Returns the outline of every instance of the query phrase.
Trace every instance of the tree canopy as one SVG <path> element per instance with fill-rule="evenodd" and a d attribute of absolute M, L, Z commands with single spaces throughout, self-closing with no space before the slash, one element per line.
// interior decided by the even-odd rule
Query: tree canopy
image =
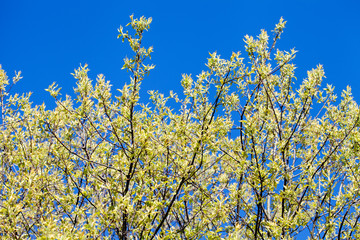
<path fill-rule="evenodd" d="M 358 222 L 360 217 L 359 158 L 360 127 L 359 108 L 352 97 L 350 87 L 343 91 L 338 101 L 331 84 L 321 88 L 324 72 L 321 64 L 307 73 L 307 79 L 296 81 L 294 60 L 296 51 L 280 51 L 276 45 L 285 27 L 285 21 L 281 18 L 270 36 L 263 29 L 258 37 L 244 36 L 246 55 L 234 51 L 229 59 L 222 59 L 216 52 L 210 54 L 205 69 L 198 76 L 183 74 L 181 81 L 183 93 L 170 92 L 168 97 L 158 91 L 150 91 L 148 101 L 140 100 L 140 86 L 154 66 L 150 60 L 153 47 L 144 47 L 142 43 L 144 33 L 150 28 L 151 18 L 135 18 L 131 15 L 130 33 L 120 26 L 118 37 L 129 44 L 134 56 L 124 59 L 124 66 L 131 79 L 113 94 L 110 82 L 100 73 L 94 82 L 88 77 L 88 65 L 81 66 L 72 73 L 77 82 L 73 96 L 61 95 L 59 87 L 54 83 L 47 90 L 57 103 L 55 109 L 46 109 L 45 104 L 33 106 L 30 101 L 30 94 L 11 94 L 10 87 L 22 78 L 19 72 L 11 80 L 0 66 L 0 106 L 1 110 L 0 149 L 0 235 L 2 239 L 244 239 L 294 239 L 298 238 L 323 239 L 360 239 L 360 230 Z"/>

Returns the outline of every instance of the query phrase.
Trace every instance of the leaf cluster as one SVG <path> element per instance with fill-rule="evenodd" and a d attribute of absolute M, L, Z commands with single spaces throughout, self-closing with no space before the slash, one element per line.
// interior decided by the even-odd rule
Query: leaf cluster
<path fill-rule="evenodd" d="M 143 33 L 149 29 L 152 18 L 135 19 L 132 15 L 130 25 L 135 33 L 131 34 L 120 27 L 118 37 L 128 42 L 135 55 L 131 58 L 125 58 L 123 68 L 129 72 L 130 81 L 114 95 L 111 90 L 111 84 L 100 73 L 94 83 L 88 75 L 88 65 L 81 66 L 73 72 L 76 83 L 74 99 L 70 96 L 61 97 L 61 90 L 54 82 L 47 90 L 56 102 L 56 107 L 49 111 L 44 105 L 32 106 L 29 93 L 21 96 L 9 94 L 11 86 L 22 78 L 17 72 L 11 84 L 4 70 L 0 67 L 0 235 L 2 239 L 214 239 L 292 239 L 306 235 L 311 239 L 358 239 L 360 235 L 358 221 L 360 217 L 359 156 L 360 150 L 359 107 L 354 101 L 349 86 L 342 94 L 337 104 L 333 86 L 321 87 L 324 72 L 321 65 L 310 71 L 301 83 L 296 83 L 294 59 L 296 50 L 282 51 L 276 48 L 286 23 L 282 18 L 276 26 L 272 38 L 263 29 L 258 37 L 245 36 L 244 42 L 247 56 L 242 57 L 241 52 L 233 53 L 228 60 L 215 53 L 210 54 L 205 70 L 195 77 L 184 74 L 181 81 L 184 95 L 182 99 L 175 93 L 166 96 L 156 91 L 150 91 L 150 103 L 141 103 L 139 93 L 141 84 L 154 66 L 148 63 L 153 49 L 142 45 Z M 168 101 L 176 101 L 180 111 L 173 111 Z"/>

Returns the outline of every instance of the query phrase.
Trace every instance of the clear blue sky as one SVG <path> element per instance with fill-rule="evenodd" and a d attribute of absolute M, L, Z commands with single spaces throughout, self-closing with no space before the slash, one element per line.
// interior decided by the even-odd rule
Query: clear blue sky
<path fill-rule="evenodd" d="M 209 52 L 216 51 L 226 58 L 234 51 L 244 51 L 243 35 L 258 35 L 262 27 L 270 32 L 282 15 L 288 23 L 279 45 L 281 49 L 288 50 L 294 47 L 299 51 L 294 62 L 298 67 L 296 74 L 299 80 L 305 77 L 306 72 L 320 63 L 324 65 L 327 78 L 324 82 L 335 85 L 338 93 L 348 85 L 352 86 L 355 99 L 360 103 L 360 39 L 360 2 L 353 0 L 331 1 L 309 0 L 275 1 L 227 0 L 215 1 L 211 0 L 155 1 L 84 1 L 80 0 L 44 1 L 27 1 L 23 0 L 5 1 L 1 2 L 0 27 L 0 63 L 11 77 L 15 70 L 22 70 L 24 79 L 12 90 L 16 92 L 34 91 L 32 99 L 35 104 L 40 104 L 44 101 L 49 107 L 49 94 L 43 90 L 55 81 L 63 88 L 62 93 L 71 94 L 76 81 L 69 74 L 82 63 L 89 63 L 91 79 L 95 79 L 97 74 L 102 73 L 111 81 L 115 88 L 121 88 L 124 82 L 128 82 L 127 73 L 121 70 L 123 57 L 129 53 L 129 48 L 117 38 L 117 28 L 129 22 L 129 15 L 152 17 L 153 21 L 150 31 L 145 35 L 146 44 L 154 46 L 153 62 L 157 67 L 143 84 L 142 91 L 154 89 L 166 94 L 171 90 L 180 91 L 180 81 L 182 73 L 197 75 L 203 69 Z"/>

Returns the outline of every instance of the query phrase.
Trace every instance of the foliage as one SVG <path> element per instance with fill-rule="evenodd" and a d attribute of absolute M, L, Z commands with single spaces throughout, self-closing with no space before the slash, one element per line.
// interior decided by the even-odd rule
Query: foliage
<path fill-rule="evenodd" d="M 206 70 L 194 77 L 184 74 L 181 81 L 184 97 L 171 92 L 168 98 L 156 91 L 150 91 L 150 104 L 139 103 L 140 85 L 154 65 L 148 64 L 152 48 L 142 47 L 143 33 L 149 29 L 151 18 L 131 18 L 132 34 L 119 27 L 119 38 L 129 43 L 135 56 L 125 59 L 123 68 L 130 73 L 130 81 L 113 96 L 110 83 L 103 75 L 98 75 L 95 83 L 89 78 L 87 65 L 79 67 L 73 74 L 77 82 L 74 99 L 67 95 L 61 99 L 60 88 L 54 83 L 47 90 L 56 101 L 56 109 L 46 110 L 45 105 L 32 106 L 29 95 L 9 94 L 11 84 L 4 70 L 0 67 L 1 128 L 0 133 L 1 182 L 0 189 L 0 235 L 2 239 L 257 239 L 292 239 L 306 236 L 312 239 L 359 239 L 359 178 L 360 174 L 359 163 L 359 108 L 352 98 L 350 87 L 341 93 L 341 100 L 337 102 L 332 85 L 321 90 L 320 84 L 324 76 L 322 65 L 308 72 L 307 79 L 295 84 L 294 66 L 295 49 L 289 52 L 277 50 L 276 45 L 286 24 L 282 19 L 276 26 L 272 43 L 264 29 L 257 38 L 245 36 L 248 60 L 244 61 L 240 53 L 235 53 L 227 60 L 214 53 L 210 54 Z M 177 111 L 170 108 L 169 100 L 179 105 Z M 21 79 L 20 74 L 16 73 L 13 83 Z"/>

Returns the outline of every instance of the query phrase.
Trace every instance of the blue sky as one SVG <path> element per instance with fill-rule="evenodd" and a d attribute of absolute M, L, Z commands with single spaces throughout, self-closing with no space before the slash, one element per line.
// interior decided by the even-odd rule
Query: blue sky
<path fill-rule="evenodd" d="M 360 3 L 356 1 L 325 1 L 315 0 L 271 1 L 235 1 L 230 0 L 214 1 L 210 0 L 188 1 L 84 1 L 80 0 L 44 1 L 1 1 L 0 28 L 0 63 L 11 77 L 15 70 L 22 70 L 23 78 L 12 91 L 17 92 L 34 92 L 32 100 L 36 105 L 45 101 L 46 105 L 51 107 L 53 102 L 45 90 L 55 80 L 63 89 L 62 94 L 71 94 L 76 81 L 69 74 L 82 63 L 89 63 L 91 79 L 95 79 L 97 74 L 102 73 L 111 81 L 115 89 L 120 88 L 128 79 L 126 72 L 121 70 L 123 57 L 130 54 L 128 47 L 117 38 L 117 28 L 129 22 L 129 15 L 153 17 L 150 31 L 145 36 L 145 45 L 155 47 L 152 60 L 156 67 L 142 86 L 142 92 L 153 89 L 167 94 L 170 90 L 181 91 L 180 79 L 182 73 L 197 75 L 203 69 L 209 52 L 216 51 L 224 57 L 229 57 L 232 51 L 244 51 L 243 35 L 258 35 L 261 29 L 271 31 L 281 16 L 288 22 L 283 36 L 278 47 L 285 50 L 289 50 L 294 47 L 299 51 L 294 62 L 298 67 L 296 73 L 299 81 L 305 77 L 306 72 L 320 63 L 324 65 L 326 76 L 325 83 L 334 84 L 338 93 L 348 85 L 352 86 L 355 99 L 360 103 L 360 73 L 359 75 L 360 57 Z"/>

